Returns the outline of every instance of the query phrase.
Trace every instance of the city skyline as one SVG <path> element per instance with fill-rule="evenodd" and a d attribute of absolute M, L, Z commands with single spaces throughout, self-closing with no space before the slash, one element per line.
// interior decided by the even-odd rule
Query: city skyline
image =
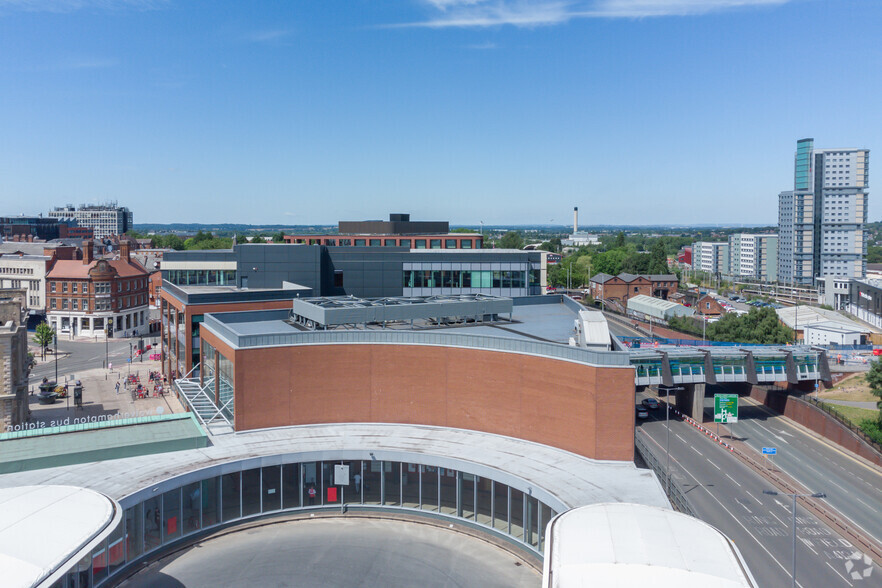
<path fill-rule="evenodd" d="M 332 224 L 341 219 L 383 218 L 388 212 L 405 211 L 419 219 L 495 225 L 568 224 L 573 205 L 581 208 L 583 225 L 776 225 L 778 193 L 791 187 L 795 140 L 813 136 L 819 144 L 874 150 L 882 117 L 867 101 L 881 83 L 867 74 L 882 57 L 876 42 L 882 7 L 868 1 L 756 0 L 613 0 L 569 3 L 444 0 L 369 3 L 318 2 L 271 8 L 227 2 L 203 6 L 160 0 L 0 1 L 0 90 L 6 99 L 0 117 L 6 139 L 0 149 L 4 214 L 38 214 L 67 203 L 116 201 L 136 212 L 139 223 L 204 222 Z M 869 221 L 878 220 L 870 183 Z"/>

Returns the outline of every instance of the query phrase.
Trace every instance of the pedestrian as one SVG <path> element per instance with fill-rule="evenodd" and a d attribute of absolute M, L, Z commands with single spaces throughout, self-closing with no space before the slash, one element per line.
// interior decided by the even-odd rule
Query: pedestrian
<path fill-rule="evenodd" d="M 311 484 L 308 490 L 309 501 L 310 505 L 315 505 L 316 490 L 314 486 L 312 485 Z"/>
<path fill-rule="evenodd" d="M 115 385 L 115 390 L 117 395 L 119 395 L 120 385 L 119 381 L 117 381 Z"/>
<path fill-rule="evenodd" d="M 355 488 L 357 493 L 360 493 L 361 481 L 361 475 L 357 472 L 354 476 L 354 478 Z"/>

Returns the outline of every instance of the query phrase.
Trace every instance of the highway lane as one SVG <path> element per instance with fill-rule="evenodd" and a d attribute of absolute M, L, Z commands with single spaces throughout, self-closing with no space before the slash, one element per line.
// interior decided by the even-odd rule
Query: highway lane
<path fill-rule="evenodd" d="M 739 413 L 739 422 L 733 425 L 732 431 L 735 437 L 742 440 L 760 455 L 763 447 L 775 447 L 778 454 L 770 458 L 775 466 L 811 490 L 824 492 L 828 495 L 827 503 L 848 519 L 851 523 L 882 543 L 882 472 L 856 459 L 847 452 L 831 443 L 813 436 L 785 417 L 778 415 L 763 406 L 748 403 L 742 398 Z M 713 397 L 706 397 L 705 402 L 705 411 L 709 416 L 713 410 Z"/>
<path fill-rule="evenodd" d="M 774 487 L 719 445 L 686 423 L 672 418 L 670 442 L 673 478 L 684 490 L 691 505 L 699 517 L 721 530 L 736 543 L 760 586 L 790 586 L 791 550 L 791 501 L 788 497 L 763 495 L 763 491 Z M 844 586 L 882 586 L 882 570 L 871 565 L 871 579 L 852 580 L 849 575 L 849 558 L 859 552 L 848 542 L 807 511 L 797 507 L 797 582 L 804 588 Z M 653 412 L 651 420 L 638 423 L 638 433 L 652 439 L 647 443 L 663 464 L 666 434 L 663 408 Z M 856 569 L 852 560 L 851 572 Z"/>

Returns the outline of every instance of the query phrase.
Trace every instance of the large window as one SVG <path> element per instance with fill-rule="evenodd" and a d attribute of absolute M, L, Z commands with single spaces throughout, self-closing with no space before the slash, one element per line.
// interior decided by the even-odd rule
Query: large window
<path fill-rule="evenodd" d="M 337 460 L 285 463 L 208 476 L 201 480 L 190 479 L 186 484 L 165 486 L 161 492 L 134 504 L 124 504 L 125 516 L 117 528 L 70 572 L 64 585 L 88 586 L 103 580 L 152 551 L 217 525 L 276 511 L 303 508 L 339 508 L 341 502 L 351 507 L 366 506 L 426 512 L 461 518 L 512 537 L 538 553 L 544 548 L 544 528 L 556 513 L 552 508 L 520 490 L 473 473 L 415 463 L 371 459 L 343 461 Z M 349 480 L 337 480 L 334 471 L 337 465 L 349 466 Z"/>

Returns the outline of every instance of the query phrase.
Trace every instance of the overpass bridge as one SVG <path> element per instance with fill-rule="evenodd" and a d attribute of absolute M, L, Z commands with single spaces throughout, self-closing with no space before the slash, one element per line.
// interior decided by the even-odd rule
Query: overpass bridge
<path fill-rule="evenodd" d="M 798 385 L 805 382 L 832 382 L 826 351 L 821 348 L 806 346 L 747 346 L 675 347 L 666 347 L 630 349 L 630 364 L 635 367 L 635 386 L 640 387 L 653 386 L 667 388 L 676 394 L 676 403 L 679 408 L 694 418 L 701 418 L 706 385 L 731 384 L 753 385 L 786 382 L 791 385 Z"/>

